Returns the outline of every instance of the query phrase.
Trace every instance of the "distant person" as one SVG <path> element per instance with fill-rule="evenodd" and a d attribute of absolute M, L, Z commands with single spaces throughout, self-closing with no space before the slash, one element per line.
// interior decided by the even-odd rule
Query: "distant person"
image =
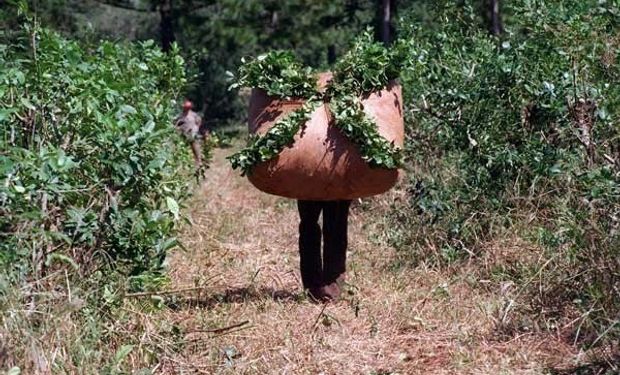
<path fill-rule="evenodd" d="M 175 120 L 175 127 L 186 139 L 190 144 L 194 158 L 195 166 L 198 172 L 203 167 L 202 162 L 202 140 L 204 136 L 204 132 L 203 121 L 199 114 L 192 110 L 193 108 L 193 103 L 189 100 L 185 100 L 182 107 L 183 111 L 181 115 Z"/>

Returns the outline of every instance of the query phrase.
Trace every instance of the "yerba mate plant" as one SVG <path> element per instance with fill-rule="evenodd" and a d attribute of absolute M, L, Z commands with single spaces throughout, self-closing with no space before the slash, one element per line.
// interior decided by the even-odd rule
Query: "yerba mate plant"
<path fill-rule="evenodd" d="M 176 245 L 175 232 L 180 219 L 178 206 L 189 193 L 187 173 L 187 151 L 172 128 L 173 100 L 185 84 L 183 60 L 176 49 L 166 55 L 151 41 L 131 45 L 107 42 L 84 46 L 64 39 L 54 32 L 40 28 L 34 23 L 27 23 L 23 30 L 3 33 L 0 44 L 0 264 L 3 276 L 14 280 L 40 277 L 61 266 L 69 266 L 83 276 L 95 270 L 109 267 L 135 277 L 145 273 L 160 271 L 167 251 Z"/>
<path fill-rule="evenodd" d="M 417 64 L 400 75 L 406 98 L 409 147 L 406 151 L 410 173 L 405 204 L 395 205 L 386 233 L 393 244 L 412 264 L 453 265 L 464 259 L 486 259 L 489 244 L 509 237 L 538 250 L 534 259 L 521 258 L 516 262 L 491 265 L 483 278 L 516 286 L 510 310 L 500 325 L 501 332 L 529 330 L 540 326 L 589 345 L 618 342 L 620 307 L 620 105 L 620 4 L 616 1 L 551 1 L 521 0 L 505 2 L 505 33 L 499 38 L 490 35 L 478 18 L 477 2 L 432 1 L 433 18 L 451 21 L 423 26 L 413 13 L 400 24 L 401 38 L 417 41 L 412 54 Z M 530 316 L 520 320 L 517 312 Z"/>

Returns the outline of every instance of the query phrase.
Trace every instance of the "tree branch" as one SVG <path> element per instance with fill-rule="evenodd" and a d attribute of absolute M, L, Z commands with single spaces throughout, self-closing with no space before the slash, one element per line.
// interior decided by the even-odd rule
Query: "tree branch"
<path fill-rule="evenodd" d="M 108 6 L 129 10 L 138 12 L 151 13 L 157 12 L 157 7 L 161 4 L 161 0 L 156 1 L 152 0 L 150 8 L 137 8 L 126 2 L 121 0 L 93 0 L 97 3 Z M 216 0 L 204 0 L 197 3 L 191 1 L 184 4 L 182 8 L 185 13 L 193 12 L 216 4 Z"/>
<path fill-rule="evenodd" d="M 96 3 L 107 6 L 124 9 L 139 12 L 152 13 L 156 12 L 156 8 L 155 3 L 152 3 L 152 7 L 150 9 L 146 8 L 137 8 L 125 2 L 113 0 L 94 0 Z"/>

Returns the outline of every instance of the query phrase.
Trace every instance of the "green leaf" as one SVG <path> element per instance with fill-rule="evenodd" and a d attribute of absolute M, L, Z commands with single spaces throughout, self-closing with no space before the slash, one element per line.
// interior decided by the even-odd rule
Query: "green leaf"
<path fill-rule="evenodd" d="M 20 71 L 16 71 L 15 74 L 17 81 L 20 84 L 24 84 L 25 82 L 25 77 L 24 73 Z"/>
<path fill-rule="evenodd" d="M 123 105 L 120 107 L 120 111 L 123 113 L 137 114 L 137 110 L 132 106 L 128 105 Z"/>
<path fill-rule="evenodd" d="M 9 114 L 10 112 L 6 110 L 0 110 L 0 122 L 4 122 L 5 120 L 9 118 Z"/>
<path fill-rule="evenodd" d="M 34 105 L 32 104 L 28 98 L 20 98 L 21 103 L 26 107 L 31 110 L 35 110 L 36 109 Z"/>
<path fill-rule="evenodd" d="M 176 246 L 180 243 L 179 242 L 176 238 L 168 238 L 162 243 L 161 243 L 160 247 L 162 251 L 167 251 Z"/>
<path fill-rule="evenodd" d="M 124 359 L 133 351 L 134 347 L 134 345 L 124 345 L 119 348 L 115 354 L 114 358 L 115 362 L 116 366 L 117 365 L 121 364 Z"/>
<path fill-rule="evenodd" d="M 179 206 L 177 202 L 174 198 L 170 197 L 166 197 L 166 202 L 168 210 L 174 215 L 175 220 L 178 220 L 180 211 Z"/>

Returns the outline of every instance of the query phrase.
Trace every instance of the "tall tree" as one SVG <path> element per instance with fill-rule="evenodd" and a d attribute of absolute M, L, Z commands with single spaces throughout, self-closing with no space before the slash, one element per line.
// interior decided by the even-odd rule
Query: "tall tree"
<path fill-rule="evenodd" d="M 500 7 L 500 0 L 487 0 L 487 11 L 489 22 L 489 29 L 492 34 L 497 36 L 501 34 L 503 30 Z"/>
<path fill-rule="evenodd" d="M 163 51 L 168 52 L 173 44 L 176 40 L 175 29 L 176 18 L 178 17 L 178 12 L 175 11 L 175 5 L 173 0 L 150 0 L 142 2 L 136 2 L 128 0 L 95 0 L 97 3 L 104 4 L 109 6 L 138 12 L 149 13 L 159 12 L 159 39 L 160 45 Z M 184 4 L 182 5 L 186 6 L 189 4 Z"/>
<path fill-rule="evenodd" d="M 391 41 L 391 29 L 392 5 L 392 0 L 381 0 L 380 23 L 380 39 L 384 44 L 388 45 Z"/>
<path fill-rule="evenodd" d="M 158 8 L 159 8 L 160 20 L 160 40 L 161 46 L 163 51 L 168 52 L 175 41 L 176 40 L 174 30 L 173 0 L 160 0 Z"/>

